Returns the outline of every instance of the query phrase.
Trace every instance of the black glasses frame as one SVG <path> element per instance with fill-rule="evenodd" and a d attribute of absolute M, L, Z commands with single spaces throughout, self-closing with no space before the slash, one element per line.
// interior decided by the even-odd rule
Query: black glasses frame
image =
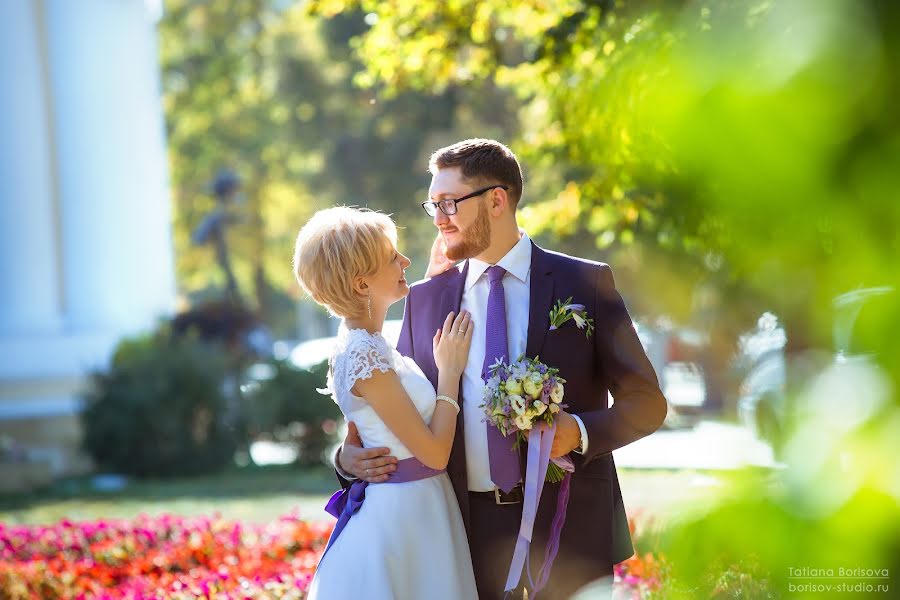
<path fill-rule="evenodd" d="M 508 190 L 508 186 L 499 184 L 495 184 L 475 191 L 459 198 L 453 199 L 446 199 L 436 202 L 427 201 L 422 203 L 423 210 L 431 217 L 435 217 L 439 208 L 446 216 L 451 216 L 457 213 L 457 204 L 467 199 L 479 196 L 496 188 Z"/>

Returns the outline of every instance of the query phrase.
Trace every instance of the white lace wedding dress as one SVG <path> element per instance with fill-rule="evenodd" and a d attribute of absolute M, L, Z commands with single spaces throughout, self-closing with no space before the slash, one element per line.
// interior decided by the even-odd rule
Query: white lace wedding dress
<path fill-rule="evenodd" d="M 458 505 L 447 474 L 443 473 L 433 477 L 401 483 L 370 484 L 365 490 L 365 500 L 321 560 L 311 585 L 309 599 L 314 600 L 469 600 L 477 597 L 468 544 Z M 394 370 L 425 423 L 429 423 L 435 407 L 435 390 L 416 364 L 393 349 L 381 335 L 341 326 L 328 387 L 347 420 L 356 424 L 365 447 L 388 447 L 399 461 L 414 456 L 385 425 L 364 399 L 353 395 L 350 391 L 356 381 L 370 377 L 374 371 Z"/>

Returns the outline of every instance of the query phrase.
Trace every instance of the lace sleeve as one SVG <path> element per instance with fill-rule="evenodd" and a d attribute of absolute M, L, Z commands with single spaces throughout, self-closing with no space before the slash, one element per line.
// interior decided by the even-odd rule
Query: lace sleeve
<path fill-rule="evenodd" d="M 354 337 L 347 346 L 343 360 L 344 372 L 340 373 L 342 390 L 350 391 L 357 381 L 370 378 L 375 370 L 386 372 L 394 369 L 390 349 L 381 337 L 364 334 Z"/>

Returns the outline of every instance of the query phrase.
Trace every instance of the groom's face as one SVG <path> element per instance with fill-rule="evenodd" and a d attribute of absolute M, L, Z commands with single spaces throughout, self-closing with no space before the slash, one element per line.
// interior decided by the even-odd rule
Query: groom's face
<path fill-rule="evenodd" d="M 439 230 L 447 248 L 446 253 L 448 258 L 455 261 L 471 258 L 480 254 L 490 245 L 491 221 L 486 199 L 491 192 L 471 198 L 457 204 L 457 214 L 447 216 L 439 208 L 433 218 L 433 223 Z M 429 192 L 430 200 L 435 201 L 451 198 L 460 198 L 476 190 L 478 186 L 464 180 L 459 168 L 447 168 L 439 170 L 433 176 Z"/>

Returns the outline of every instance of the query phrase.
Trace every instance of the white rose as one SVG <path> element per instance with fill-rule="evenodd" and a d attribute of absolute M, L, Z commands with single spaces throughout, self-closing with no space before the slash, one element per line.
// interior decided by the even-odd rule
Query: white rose
<path fill-rule="evenodd" d="M 539 397 L 541 393 L 542 389 L 542 383 L 540 379 L 535 383 L 534 376 L 524 379 L 523 386 L 524 392 L 533 398 Z"/>
<path fill-rule="evenodd" d="M 551 414 L 555 414 L 559 412 L 560 408 L 558 404 L 551 404 L 549 407 Z"/>
<path fill-rule="evenodd" d="M 550 395 L 552 402 L 557 404 L 561 402 L 563 398 L 564 392 L 564 387 L 562 383 L 557 382 L 554 388 L 551 390 Z"/>
<path fill-rule="evenodd" d="M 517 395 L 522 393 L 523 389 L 522 382 L 518 379 L 514 377 L 510 377 L 505 383 L 505 389 L 507 393 Z"/>
<path fill-rule="evenodd" d="M 531 419 L 523 415 L 519 415 L 514 420 L 516 427 L 520 430 L 529 430 L 532 426 Z"/>
<path fill-rule="evenodd" d="M 525 399 L 521 396 L 517 394 L 509 394 L 509 401 L 512 408 L 515 413 L 520 416 L 525 414 L 526 409 L 526 404 Z"/>
<path fill-rule="evenodd" d="M 547 409 L 547 405 L 542 402 L 543 401 L 537 400 L 533 403 L 533 407 L 537 410 L 537 415 L 540 415 L 544 413 Z"/>

